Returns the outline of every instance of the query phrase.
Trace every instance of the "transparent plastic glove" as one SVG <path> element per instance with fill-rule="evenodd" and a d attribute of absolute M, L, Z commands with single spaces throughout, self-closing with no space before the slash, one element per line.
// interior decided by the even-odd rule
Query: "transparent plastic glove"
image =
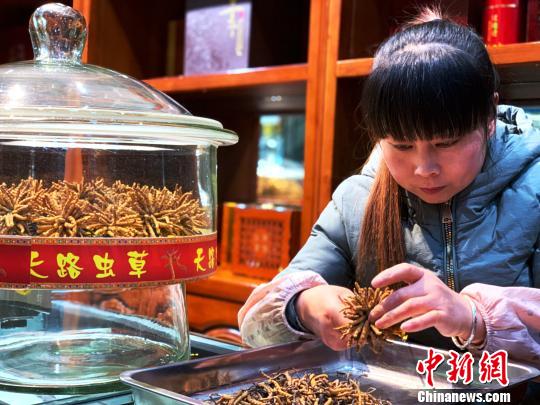
<path fill-rule="evenodd" d="M 310 330 L 323 341 L 326 345 L 334 350 L 344 350 L 348 347 L 346 341 L 340 338 L 341 332 L 334 329 L 348 322 L 348 321 L 341 312 L 344 306 L 342 299 L 353 294 L 352 291 L 344 287 L 332 285 L 322 285 L 302 291 L 299 296 L 296 306 L 299 319 L 303 326 Z"/>

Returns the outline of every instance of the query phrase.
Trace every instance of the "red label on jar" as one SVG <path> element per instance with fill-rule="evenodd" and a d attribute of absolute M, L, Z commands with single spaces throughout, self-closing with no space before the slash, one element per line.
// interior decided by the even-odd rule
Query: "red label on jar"
<path fill-rule="evenodd" d="M 217 233 L 201 236 L 162 238 L 54 238 L 11 236 L 0 236 L 0 288 L 17 288 L 66 289 L 100 287 L 120 287 L 138 285 L 169 284 L 209 276 L 217 269 Z"/>

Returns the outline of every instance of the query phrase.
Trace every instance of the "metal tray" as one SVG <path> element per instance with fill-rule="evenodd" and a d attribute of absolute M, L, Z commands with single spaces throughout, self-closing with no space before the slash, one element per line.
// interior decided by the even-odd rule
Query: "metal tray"
<path fill-rule="evenodd" d="M 307 372 L 326 373 L 330 375 L 345 373 L 359 381 L 363 390 L 374 388 L 374 397 L 388 400 L 395 404 L 416 404 L 418 389 L 429 389 L 424 377 L 416 372 L 417 361 L 426 359 L 428 352 L 427 347 L 395 341 L 385 344 L 381 353 L 375 354 L 367 346 L 358 353 L 352 350 L 336 352 L 326 347 L 319 341 L 306 341 L 255 349 L 153 368 L 123 372 L 120 377 L 123 382 L 131 386 L 136 404 L 166 405 L 175 404 L 201 405 L 213 394 L 233 393 L 254 383 L 266 379 L 260 374 L 282 371 L 293 371 L 293 375 Z M 441 363 L 434 375 L 435 389 L 461 389 L 491 391 L 496 391 L 502 388 L 497 381 L 487 384 L 482 384 L 477 381 L 477 361 L 475 361 L 474 372 L 474 380 L 470 385 L 451 384 L 446 381 L 447 363 Z M 508 363 L 509 385 L 503 390 L 539 376 L 540 372 L 537 368 L 524 364 Z M 447 357 L 448 352 L 436 350 Z"/>

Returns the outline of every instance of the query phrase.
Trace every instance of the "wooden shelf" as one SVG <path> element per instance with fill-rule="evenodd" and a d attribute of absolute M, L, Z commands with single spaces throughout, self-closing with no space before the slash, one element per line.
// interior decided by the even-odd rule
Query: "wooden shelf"
<path fill-rule="evenodd" d="M 195 294 L 203 296 L 218 298 L 233 302 L 242 303 L 246 300 L 251 293 L 263 280 L 234 274 L 231 272 L 220 267 L 217 272 L 209 278 L 201 280 L 189 282 L 187 284 L 187 290 L 188 294 Z"/>
<path fill-rule="evenodd" d="M 492 60 L 495 65 L 501 65 L 516 64 L 540 62 L 540 42 L 532 42 L 528 43 L 511 44 L 502 46 L 489 46 L 488 49 Z"/>
<path fill-rule="evenodd" d="M 291 65 L 272 67 L 256 68 L 244 69 L 229 71 L 219 74 L 184 76 L 167 77 L 151 78 L 144 81 L 159 90 L 170 93 L 175 93 L 199 91 L 203 91 L 215 89 L 229 89 L 242 87 L 307 81 L 307 64 L 299 64 L 297 65 Z"/>
<path fill-rule="evenodd" d="M 356 77 L 367 76 L 371 71 L 372 66 L 373 58 L 359 58 L 357 59 L 341 60 L 337 62 L 336 74 L 338 78 L 343 77 Z"/>
<path fill-rule="evenodd" d="M 489 46 L 488 50 L 494 64 L 498 66 L 503 65 L 540 62 L 540 42 L 533 42 L 529 43 L 522 43 L 499 46 Z M 372 66 L 373 58 L 359 58 L 355 59 L 341 60 L 337 62 L 337 69 L 336 74 L 338 78 L 349 77 L 359 77 L 366 76 L 370 73 Z"/>

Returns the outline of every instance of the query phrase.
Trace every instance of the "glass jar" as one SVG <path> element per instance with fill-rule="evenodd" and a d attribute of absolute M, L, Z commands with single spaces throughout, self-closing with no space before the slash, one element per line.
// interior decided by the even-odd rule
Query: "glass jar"
<path fill-rule="evenodd" d="M 158 365 L 189 358 L 189 342 L 185 303 L 184 280 L 209 276 L 216 268 L 216 150 L 218 146 L 237 143 L 237 136 L 213 120 L 193 116 L 173 99 L 143 83 L 113 71 L 80 63 L 86 32 L 85 19 L 76 11 L 60 4 L 48 4 L 37 9 L 31 19 L 30 30 L 35 56 L 35 60 L 0 66 L 0 388 L 21 391 L 80 393 L 113 390 L 119 385 L 118 374 L 124 370 Z"/>

